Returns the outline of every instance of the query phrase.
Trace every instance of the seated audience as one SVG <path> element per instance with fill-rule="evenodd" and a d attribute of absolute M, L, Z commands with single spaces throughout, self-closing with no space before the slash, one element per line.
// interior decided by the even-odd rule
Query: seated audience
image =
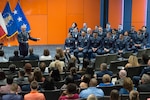
<path fill-rule="evenodd" d="M 43 93 L 39 93 L 38 90 L 38 83 L 36 81 L 32 81 L 30 86 L 31 90 L 30 93 L 26 94 L 25 93 L 24 100 L 46 100 L 44 94 Z"/>
<path fill-rule="evenodd" d="M 74 80 L 72 75 L 68 75 L 65 79 L 65 83 L 61 88 L 61 90 L 66 89 L 68 84 L 70 83 L 74 83 Z"/>
<path fill-rule="evenodd" d="M 7 76 L 6 82 L 8 83 L 4 86 L 1 86 L 0 89 L 0 93 L 9 93 L 10 91 L 10 89 L 13 83 L 13 77 L 11 76 Z M 17 91 L 18 93 L 21 92 L 21 89 L 19 85 Z"/>
<path fill-rule="evenodd" d="M 22 91 L 31 91 L 30 85 L 33 80 L 34 82 L 34 77 L 35 76 L 32 75 L 28 76 L 28 84 L 26 84 L 22 85 Z"/>
<path fill-rule="evenodd" d="M 2 50 L 0 50 L 0 62 L 7 62 L 9 61 L 5 58 L 4 54 L 4 51 Z"/>
<path fill-rule="evenodd" d="M 67 68 L 69 72 L 71 68 L 72 67 L 77 67 L 76 57 L 72 55 L 68 63 Z"/>
<path fill-rule="evenodd" d="M 123 84 L 123 88 L 120 89 L 119 93 L 122 94 L 129 94 L 131 90 L 133 90 L 134 89 L 132 80 L 130 79 L 132 78 L 127 77 L 125 78 L 124 79 Z"/>
<path fill-rule="evenodd" d="M 14 50 L 14 56 L 9 57 L 9 61 L 19 61 L 23 60 L 23 57 L 21 56 L 19 56 L 19 51 L 18 50 Z"/>
<path fill-rule="evenodd" d="M 93 69 L 92 65 L 88 65 L 85 71 L 85 74 L 89 74 L 92 79 L 94 76 L 94 67 Z"/>
<path fill-rule="evenodd" d="M 150 87 L 150 76 L 147 74 L 143 74 L 142 78 L 141 79 L 141 83 L 142 84 L 138 85 L 137 90 L 140 92 L 150 92 L 150 88 L 147 87 Z"/>
<path fill-rule="evenodd" d="M 4 72 L 6 73 L 4 74 L 9 75 L 13 75 L 13 76 L 17 75 L 16 66 L 15 64 L 10 64 L 9 66 L 9 70 Z"/>
<path fill-rule="evenodd" d="M 50 73 L 46 72 L 46 64 L 43 62 L 42 61 L 39 65 L 40 70 L 41 68 L 42 75 L 48 75 Z"/>
<path fill-rule="evenodd" d="M 2 96 L 2 100 L 23 100 L 23 99 L 22 95 L 18 95 L 18 90 L 17 92 L 18 88 L 18 85 L 14 83 L 13 83 L 10 88 L 10 92 L 7 94 Z"/>
<path fill-rule="evenodd" d="M 0 70 L 0 84 L 5 85 L 6 83 L 6 76 L 3 70 Z"/>
<path fill-rule="evenodd" d="M 142 54 L 142 60 L 141 65 L 147 65 L 149 58 L 148 54 L 144 53 L 146 54 Z"/>
<path fill-rule="evenodd" d="M 138 63 L 138 58 L 136 56 L 132 55 L 131 54 L 128 60 L 128 62 L 125 66 L 125 68 L 131 67 L 135 67 L 140 66 L 139 61 Z"/>
<path fill-rule="evenodd" d="M 97 86 L 103 87 L 101 86 L 113 86 L 113 83 L 111 83 L 111 78 L 109 74 L 104 74 L 106 75 L 103 75 L 102 79 L 103 83 L 101 83 Z"/>
<path fill-rule="evenodd" d="M 64 61 L 60 61 L 60 57 L 59 54 L 56 54 L 55 57 L 55 61 L 52 61 L 49 66 L 50 70 L 51 69 L 54 67 L 57 67 L 55 66 L 57 62 L 58 64 L 59 62 L 58 70 L 59 68 L 60 73 L 63 72 L 63 67 L 65 66 Z"/>
<path fill-rule="evenodd" d="M 104 96 L 104 94 L 103 90 L 102 90 L 98 88 L 96 88 L 97 84 L 97 80 L 94 78 L 92 78 L 89 83 L 89 87 L 88 88 L 81 91 L 79 95 L 81 99 L 82 98 L 87 98 L 90 94 L 94 94 L 96 96 L 100 96 L 100 97 Z"/>
<path fill-rule="evenodd" d="M 29 55 L 24 58 L 26 60 L 39 60 L 39 55 L 34 54 L 33 52 L 33 48 L 29 48 Z"/>
<path fill-rule="evenodd" d="M 52 77 L 48 76 L 49 77 L 46 77 L 42 85 L 42 89 L 47 90 L 54 90 L 55 88 L 54 81 Z"/>
<path fill-rule="evenodd" d="M 67 88 L 65 92 L 64 90 L 62 94 L 59 98 L 59 100 L 75 100 L 79 99 L 79 95 L 77 93 L 77 88 L 76 84 L 72 83 L 69 83 L 67 86 Z"/>
<path fill-rule="evenodd" d="M 44 49 L 42 57 L 41 55 L 39 59 L 41 60 L 39 61 L 46 60 L 52 60 L 52 58 L 50 54 L 50 51 L 48 49 Z"/>
<path fill-rule="evenodd" d="M 111 77 L 113 74 L 113 72 L 108 70 L 107 68 L 107 64 L 106 63 L 102 63 L 100 66 L 100 72 L 97 72 L 96 75 L 97 79 L 99 77 L 101 77 L 105 74 L 109 74 Z"/>
<path fill-rule="evenodd" d="M 119 91 L 115 89 L 113 89 L 110 94 L 110 100 L 120 100 L 119 93 Z"/>
<path fill-rule="evenodd" d="M 81 75 L 77 74 L 77 68 L 76 67 L 72 67 L 70 70 L 70 75 L 72 75 L 74 80 L 80 80 L 81 79 Z"/>
<path fill-rule="evenodd" d="M 41 71 L 39 67 L 37 67 L 34 69 L 34 73 L 33 71 L 34 75 L 33 73 L 35 81 L 39 82 L 43 82 L 45 79 L 43 76 Z"/>
<path fill-rule="evenodd" d="M 26 63 L 24 67 L 25 71 L 25 76 L 28 76 L 33 75 L 32 69 L 32 65 L 30 63 Z"/>
<path fill-rule="evenodd" d="M 60 61 L 64 61 L 65 63 L 65 56 L 63 51 L 62 48 L 58 47 L 56 49 L 56 53 L 59 55 L 60 59 Z"/>
<path fill-rule="evenodd" d="M 54 80 L 55 81 L 60 81 L 61 80 L 60 75 L 60 73 L 57 67 L 55 68 L 53 68 L 50 73 L 50 75 Z M 57 64 L 57 63 L 56 62 L 56 64 Z"/>
<path fill-rule="evenodd" d="M 87 100 L 98 100 L 96 96 L 94 94 L 90 94 L 87 98 Z"/>
<path fill-rule="evenodd" d="M 81 82 L 79 86 L 81 89 L 84 89 L 89 87 L 89 84 L 91 77 L 89 74 L 84 74 L 81 78 Z"/>
<path fill-rule="evenodd" d="M 127 73 L 126 70 L 120 70 L 119 72 L 119 76 L 120 80 L 119 78 L 115 83 L 115 85 L 123 85 L 123 81 L 125 77 L 126 78 L 127 77 Z"/>
<path fill-rule="evenodd" d="M 139 99 L 139 95 L 138 91 L 134 90 L 132 90 L 129 94 L 129 96 L 130 100 L 141 100 Z"/>
<path fill-rule="evenodd" d="M 14 78 L 14 82 L 18 83 L 16 84 L 28 83 L 28 79 L 29 78 L 25 77 L 25 70 L 24 69 L 20 69 L 18 72 L 18 78 Z"/>

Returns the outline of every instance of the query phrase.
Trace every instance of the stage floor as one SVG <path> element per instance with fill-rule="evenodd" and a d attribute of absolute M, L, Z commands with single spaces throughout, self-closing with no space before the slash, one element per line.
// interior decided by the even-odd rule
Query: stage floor
<path fill-rule="evenodd" d="M 32 47 L 34 51 L 34 54 L 36 54 L 40 56 L 43 55 L 43 50 L 45 49 L 49 49 L 51 56 L 54 57 L 55 55 L 55 51 L 56 47 L 61 47 L 63 50 L 63 45 L 41 45 L 31 46 L 30 44 L 30 47 Z M 9 59 L 9 57 L 15 55 L 13 54 L 14 50 L 19 50 L 19 47 L 18 46 L 14 46 L 8 47 L 4 46 L 3 48 L 5 55 L 6 58 Z"/>

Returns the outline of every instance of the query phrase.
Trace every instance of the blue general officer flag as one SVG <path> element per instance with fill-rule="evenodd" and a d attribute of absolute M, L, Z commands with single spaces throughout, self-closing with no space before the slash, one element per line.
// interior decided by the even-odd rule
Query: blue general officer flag
<path fill-rule="evenodd" d="M 20 33 L 21 31 L 21 26 L 24 25 L 26 26 L 26 31 L 30 32 L 28 31 L 30 31 L 30 26 L 21 8 L 19 3 L 18 2 L 13 13 L 13 16 L 17 24 L 18 30 Z"/>
<path fill-rule="evenodd" d="M 14 19 L 13 18 L 12 14 L 9 3 L 7 2 L 5 7 L 2 13 L 2 15 L 4 19 L 6 26 L 8 32 L 7 37 L 11 37 L 17 33 L 17 26 Z"/>

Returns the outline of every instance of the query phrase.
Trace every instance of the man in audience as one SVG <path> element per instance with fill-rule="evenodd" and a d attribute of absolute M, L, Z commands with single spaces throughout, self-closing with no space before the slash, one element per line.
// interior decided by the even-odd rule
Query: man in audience
<path fill-rule="evenodd" d="M 0 62 L 8 62 L 8 61 L 4 56 L 4 51 L 2 50 L 0 50 Z"/>
<path fill-rule="evenodd" d="M 131 39 L 135 39 L 134 38 L 137 33 L 135 30 L 135 26 L 131 26 L 131 28 L 129 32 L 129 37 L 130 35 Z"/>
<path fill-rule="evenodd" d="M 7 94 L 2 96 L 2 100 L 23 100 L 23 97 L 20 95 L 18 95 L 18 90 L 17 92 L 18 88 L 18 85 L 15 83 L 13 83 L 10 88 L 10 93 Z"/>
<path fill-rule="evenodd" d="M 24 67 L 25 71 L 25 76 L 28 76 L 33 75 L 32 69 L 32 65 L 30 63 L 26 63 Z"/>
<path fill-rule="evenodd" d="M 119 76 L 120 80 L 119 78 L 115 83 L 117 85 L 123 85 L 123 81 L 125 77 L 126 79 L 127 74 L 126 70 L 123 70 L 123 69 L 119 71 Z"/>
<path fill-rule="evenodd" d="M 101 77 L 105 74 L 109 74 L 111 77 L 113 74 L 113 72 L 108 70 L 107 68 L 107 64 L 106 63 L 102 63 L 100 66 L 100 72 L 97 72 L 95 76 L 95 77 L 99 78 L 97 77 Z"/>
<path fill-rule="evenodd" d="M 18 50 L 14 50 L 14 56 L 9 57 L 9 61 L 19 61 L 23 60 L 23 57 L 21 56 L 19 56 L 19 54 Z"/>
<path fill-rule="evenodd" d="M 11 64 L 7 67 L 9 67 L 9 70 L 4 72 L 6 73 L 4 74 L 9 75 L 16 76 L 17 75 L 16 66 L 15 64 Z"/>
<path fill-rule="evenodd" d="M 147 27 L 146 26 L 142 26 L 142 30 L 141 28 L 142 32 L 143 37 L 144 35 L 144 42 L 146 46 L 150 46 L 149 42 L 148 44 L 149 36 L 149 32 L 147 31 Z"/>
<path fill-rule="evenodd" d="M 10 89 L 13 83 L 13 77 L 12 76 L 8 76 L 6 82 L 8 83 L 4 86 L 1 86 L 0 89 L 0 93 L 9 93 L 10 91 Z M 17 92 L 21 92 L 21 89 L 19 85 L 17 91 Z"/>
<path fill-rule="evenodd" d="M 102 38 L 103 40 L 106 36 L 106 34 L 107 33 L 103 32 L 103 28 L 100 26 L 99 25 L 98 32 L 98 36 Z"/>
<path fill-rule="evenodd" d="M 29 48 L 29 52 L 30 54 L 24 58 L 26 59 L 24 60 L 39 60 L 39 55 L 35 55 L 33 52 L 33 48 Z"/>
<path fill-rule="evenodd" d="M 149 89 L 150 85 L 150 76 L 147 74 L 143 74 L 142 78 L 141 79 L 141 83 L 138 87 L 137 90 L 140 92 L 150 92 L 150 87 Z"/>
<path fill-rule="evenodd" d="M 30 93 L 29 93 L 24 96 L 24 100 L 46 100 L 44 94 L 43 93 L 39 93 L 37 89 L 38 89 L 38 83 L 36 81 L 32 81 L 31 84 L 30 89 L 31 87 L 31 89 Z"/>
<path fill-rule="evenodd" d="M 79 95 L 81 99 L 82 98 L 87 98 L 90 94 L 94 94 L 96 96 L 100 96 L 100 97 L 104 96 L 104 94 L 103 90 L 100 89 L 96 87 L 97 85 L 97 80 L 94 78 L 92 78 L 89 83 L 89 87 L 86 89 L 81 91 Z"/>

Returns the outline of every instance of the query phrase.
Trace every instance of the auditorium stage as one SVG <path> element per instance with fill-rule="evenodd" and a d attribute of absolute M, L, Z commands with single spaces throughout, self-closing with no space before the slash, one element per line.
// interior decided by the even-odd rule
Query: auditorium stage
<path fill-rule="evenodd" d="M 37 46 L 33 45 L 30 45 L 30 47 L 32 47 L 34 51 L 34 53 L 40 56 L 43 54 L 43 50 L 46 48 L 47 49 L 49 49 L 51 56 L 54 57 L 55 55 L 55 51 L 56 47 L 60 47 L 63 48 L 63 45 L 35 45 Z M 13 56 L 13 54 L 14 50 L 18 50 L 20 48 L 17 46 L 9 46 L 11 47 L 4 46 L 3 48 L 5 55 L 5 56 L 7 59 L 11 56 Z"/>

